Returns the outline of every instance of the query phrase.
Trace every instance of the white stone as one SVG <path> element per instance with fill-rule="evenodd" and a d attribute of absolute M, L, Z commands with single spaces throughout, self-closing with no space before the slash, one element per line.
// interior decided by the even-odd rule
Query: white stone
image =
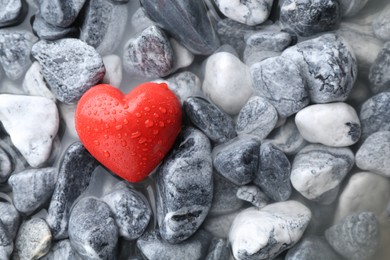
<path fill-rule="evenodd" d="M 102 81 L 103 83 L 108 84 L 114 87 L 119 88 L 121 84 L 123 75 L 122 70 L 122 62 L 119 56 L 115 55 L 107 55 L 102 58 L 106 71 L 105 75 Z"/>
<path fill-rule="evenodd" d="M 38 167 L 44 163 L 49 157 L 51 153 L 53 139 L 55 138 L 59 127 L 59 117 L 56 105 L 53 101 L 44 97 L 17 95 L 2 94 L 0 97 L 0 120 L 15 146 L 25 158 L 31 167 Z"/>
<path fill-rule="evenodd" d="M 234 257 L 237 259 L 272 259 L 284 250 L 294 245 L 301 237 L 311 218 L 311 213 L 309 209 L 301 203 L 294 201 L 286 201 L 272 204 L 266 206 L 260 210 L 254 207 L 249 208 L 240 212 L 234 220 L 229 235 L 229 240 L 231 244 Z"/>
<path fill-rule="evenodd" d="M 354 174 L 349 180 L 346 186 L 340 196 L 335 214 L 334 223 L 337 223 L 352 213 L 358 213 L 368 211 L 375 213 L 378 217 L 384 211 L 390 199 L 390 180 L 382 176 L 368 172 L 360 172 Z"/>
<path fill-rule="evenodd" d="M 26 73 L 22 86 L 25 93 L 34 96 L 40 96 L 45 97 L 55 102 L 56 100 L 55 96 L 53 94 L 49 89 L 46 83 L 42 74 L 42 71 L 41 66 L 36 60 L 30 67 Z"/>
<path fill-rule="evenodd" d="M 321 143 L 325 145 L 336 147 L 350 146 L 359 140 L 361 130 L 360 121 L 354 108 L 347 104 L 342 102 L 335 102 L 337 103 L 321 104 L 317 104 L 306 107 L 296 114 L 295 121 L 298 129 L 304 139 L 312 143 Z"/>
<path fill-rule="evenodd" d="M 194 59 L 194 55 L 187 49 L 173 38 L 169 39 L 173 52 L 174 58 L 172 72 L 173 72 L 181 68 L 183 68 L 187 67 L 192 63 Z"/>
<path fill-rule="evenodd" d="M 267 20 L 270 14 L 271 8 L 274 0 L 254 0 L 250 1 L 234 0 L 215 0 L 215 2 L 221 12 L 229 18 L 238 22 L 249 25 L 255 25 L 260 24 Z"/>
<path fill-rule="evenodd" d="M 216 105 L 222 110 L 231 115 L 234 115 L 238 113 L 252 94 L 253 92 L 251 78 L 249 68 L 235 56 L 226 52 L 220 52 L 212 55 L 207 59 L 205 69 L 205 75 L 202 87 L 203 93 Z"/>

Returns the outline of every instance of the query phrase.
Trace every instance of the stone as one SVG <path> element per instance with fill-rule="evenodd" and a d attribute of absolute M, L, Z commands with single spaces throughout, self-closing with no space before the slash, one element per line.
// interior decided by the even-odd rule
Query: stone
<path fill-rule="evenodd" d="M 369 80 L 371 84 L 370 86 L 374 93 L 382 92 L 382 91 L 390 88 L 390 78 L 388 75 L 390 72 L 390 42 L 386 42 L 388 43 L 385 43 L 382 49 L 378 54 L 374 62 L 370 68 L 369 73 Z"/>
<path fill-rule="evenodd" d="M 91 1 L 86 1 L 85 8 L 83 12 L 83 18 L 80 30 L 80 39 L 96 49 L 97 52 L 101 55 L 106 55 L 115 51 L 121 42 L 127 24 L 128 12 L 128 8 L 126 4 L 116 4 L 108 0 L 89 0 Z"/>
<path fill-rule="evenodd" d="M 51 244 L 52 236 L 49 228 L 47 224 L 43 219 L 39 218 L 32 218 L 32 219 L 25 221 L 21 226 L 19 230 L 15 241 L 14 256 L 15 259 L 39 259 L 43 256 L 49 252 Z"/>
<path fill-rule="evenodd" d="M 269 200 L 269 198 L 255 185 L 249 185 L 245 186 L 241 186 L 237 191 L 236 196 L 240 199 L 246 201 L 250 203 L 254 206 L 260 209 L 264 207 L 268 204 Z"/>
<path fill-rule="evenodd" d="M 370 172 L 357 172 L 351 176 L 340 195 L 334 216 L 334 221 L 335 223 L 339 222 L 350 214 L 368 211 L 375 213 L 378 216 L 380 216 L 390 200 L 390 179 Z"/>
<path fill-rule="evenodd" d="M 173 51 L 173 64 L 171 72 L 174 72 L 183 68 L 185 68 L 191 65 L 194 59 L 194 54 L 193 54 L 181 44 L 173 38 L 169 38 L 170 43 Z"/>
<path fill-rule="evenodd" d="M 227 241 L 224 239 L 219 238 L 215 238 L 213 239 L 212 239 L 207 256 L 206 256 L 205 260 L 217 260 L 228 259 L 230 251 L 229 252 L 229 247 Z"/>
<path fill-rule="evenodd" d="M 379 225 L 378 220 L 374 213 L 370 212 L 363 212 L 349 215 L 345 219 L 326 230 L 325 235 L 327 241 L 339 254 L 348 259 L 359 260 L 370 259 L 376 251 L 379 244 Z"/>
<path fill-rule="evenodd" d="M 361 139 L 364 140 L 369 136 L 374 133 L 380 131 L 390 131 L 390 92 L 383 92 L 375 95 L 367 99 L 361 106 L 359 117 L 361 124 Z"/>
<path fill-rule="evenodd" d="M 88 186 L 93 170 L 98 166 L 98 162 L 92 157 L 80 142 L 74 142 L 67 148 L 62 160 L 59 170 L 57 181 L 50 204 L 48 208 L 48 214 L 46 218 L 52 232 L 54 239 L 58 240 L 68 236 L 68 224 L 71 206 L 75 201 Z"/>
<path fill-rule="evenodd" d="M 53 140 L 56 136 L 59 126 L 59 114 L 55 103 L 51 100 L 44 97 L 19 95 L 0 94 L 0 120 L 15 146 L 32 167 L 38 167 L 44 164 L 48 159 L 52 150 L 52 146 Z M 40 123 L 36 124 L 38 120 Z"/>
<path fill-rule="evenodd" d="M 10 236 L 4 224 L 0 221 L 0 258 L 3 259 L 10 259 L 10 256 L 13 250 L 13 248 L 14 246 L 12 237 Z"/>
<path fill-rule="evenodd" d="M 147 200 L 144 195 L 137 191 L 126 186 L 121 182 L 120 185 L 115 188 L 109 193 L 102 197 L 102 200 L 107 203 L 107 204 L 113 213 L 116 225 L 118 226 L 119 235 L 123 237 L 128 240 L 135 240 L 143 234 L 147 227 L 151 218 L 151 209 Z"/>
<path fill-rule="evenodd" d="M 287 48 L 282 54 L 283 57 L 288 58 L 295 62 L 300 68 L 301 74 L 307 82 L 307 88 L 311 102 L 316 103 L 326 103 L 346 100 L 354 84 L 357 77 L 357 64 L 355 56 L 348 44 L 343 38 L 335 34 L 328 33 L 312 39 L 301 42 L 292 47 Z"/>
<path fill-rule="evenodd" d="M 340 3 L 341 13 L 343 17 L 352 17 L 359 13 L 359 11 L 363 9 L 369 0 L 341 0 L 339 1 Z"/>
<path fill-rule="evenodd" d="M 329 147 L 319 144 L 313 144 L 311 145 L 307 145 L 296 154 L 293 161 L 290 179 L 294 188 L 306 198 L 313 201 L 320 199 L 323 195 L 339 186 L 345 177 L 351 170 L 354 165 L 354 155 L 351 149 L 347 147 Z"/>
<path fill-rule="evenodd" d="M 379 14 L 376 14 L 372 22 L 372 26 L 375 36 L 380 39 L 384 41 L 389 41 L 390 39 L 390 24 L 389 26 L 390 18 L 390 8 L 388 5 L 387 7 L 380 11 Z"/>
<path fill-rule="evenodd" d="M 228 213 L 228 214 L 211 217 L 207 217 L 202 226 L 205 230 L 209 232 L 215 237 L 222 238 L 227 238 L 232 224 L 236 216 L 238 215 L 239 211 L 234 211 L 236 212 Z"/>
<path fill-rule="evenodd" d="M 213 161 L 213 165 L 217 172 L 233 183 L 240 186 L 250 183 L 254 179 L 259 163 L 259 157 L 260 143 L 253 138 L 237 137 L 223 144 L 214 147 L 212 154 Z"/>
<path fill-rule="evenodd" d="M 183 108 L 186 114 L 192 122 L 195 125 L 206 134 L 209 139 L 217 144 L 223 143 L 235 137 L 236 133 L 234 127 L 234 122 L 232 118 L 227 114 L 222 111 L 216 106 L 212 103 L 203 98 L 195 97 L 190 97 L 185 100 L 183 104 Z"/>
<path fill-rule="evenodd" d="M 4 201 L 0 201 L 0 212 L 3 212 L 0 216 L 0 221 L 4 227 L 8 234 L 12 241 L 14 239 L 16 235 L 19 228 L 21 217 L 19 213 L 12 203 L 10 202 Z"/>
<path fill-rule="evenodd" d="M 6 30 L 0 30 L 0 63 L 4 70 L 6 76 L 11 80 L 16 80 L 21 78 L 31 64 L 30 57 L 30 52 L 31 48 L 36 40 L 36 37 L 31 33 L 27 31 L 21 30 L 10 31 Z"/>
<path fill-rule="evenodd" d="M 0 4 L 0 28 L 10 26 L 14 26 L 16 25 L 23 20 L 26 12 L 26 8 L 24 5 L 26 4 L 21 0 L 2 0 Z"/>
<path fill-rule="evenodd" d="M 69 240 L 72 246 L 83 259 L 115 259 L 118 239 L 118 229 L 115 223 L 114 216 L 109 207 L 105 202 L 93 197 L 84 197 L 75 204 L 70 215 L 69 222 Z"/>
<path fill-rule="evenodd" d="M 49 87 L 59 101 L 67 104 L 76 103 L 85 92 L 103 79 L 105 72 L 105 68 L 102 59 L 95 49 L 82 41 L 77 39 L 66 38 L 55 41 L 48 41 L 42 40 L 33 45 L 31 52 L 34 58 L 39 62 L 42 67 L 42 73 Z"/>
<path fill-rule="evenodd" d="M 144 8 L 140 7 L 132 14 L 130 21 L 131 26 L 135 33 L 139 33 L 145 29 L 150 26 L 155 25 L 155 24 L 147 15 Z"/>
<path fill-rule="evenodd" d="M 238 135 L 250 135 L 259 139 L 262 140 L 267 137 L 269 133 L 273 130 L 276 124 L 278 119 L 278 115 L 276 110 L 272 104 L 266 99 L 262 97 L 256 96 L 251 96 L 242 108 L 239 113 L 237 117 L 236 124 L 236 131 Z"/>
<path fill-rule="evenodd" d="M 372 134 L 368 137 L 360 147 L 356 154 L 356 164 L 360 169 L 368 171 L 382 175 L 386 177 L 390 177 L 390 131 L 380 131 Z"/>
<path fill-rule="evenodd" d="M 254 207 L 249 208 L 240 212 L 234 220 L 229 235 L 229 241 L 231 244 L 233 254 L 236 259 L 272 259 L 285 250 L 293 246 L 301 237 L 311 218 L 311 213 L 309 209 L 301 203 L 294 201 L 287 201 L 270 204 L 260 210 Z"/>
<path fill-rule="evenodd" d="M 120 57 L 114 54 L 110 54 L 112 55 L 107 55 L 102 58 L 106 72 L 102 81 L 103 83 L 108 84 L 114 87 L 119 88 L 122 82 L 123 75 L 122 68 L 122 62 Z"/>
<path fill-rule="evenodd" d="M 163 162 L 157 171 L 156 181 L 157 189 L 157 219 L 161 236 L 165 240 L 171 243 L 178 243 L 185 240 L 195 233 L 202 223 L 207 215 L 211 206 L 213 191 L 213 178 L 211 154 L 211 144 L 207 137 L 199 130 L 192 128 L 185 128 L 177 140 L 177 144 L 165 158 Z"/>
<path fill-rule="evenodd" d="M 213 28 L 213 26 L 207 14 L 206 6 L 203 2 L 187 0 L 183 0 L 165 1 L 158 4 L 154 1 L 150 0 L 141 0 L 140 2 L 149 17 L 152 20 L 158 24 L 189 50 L 195 54 L 208 55 L 214 52 L 219 46 L 219 40 Z"/>
<path fill-rule="evenodd" d="M 356 113 L 355 109 L 349 105 L 343 102 L 335 102 L 337 103 L 321 104 L 317 104 L 309 106 L 303 109 L 296 114 L 295 121 L 297 128 L 304 139 L 312 143 L 320 143 L 328 146 L 339 147 L 349 146 L 357 142 L 361 135 L 362 129 L 359 118 Z"/>
<path fill-rule="evenodd" d="M 286 30 L 296 34 L 299 36 L 309 36 L 332 30 L 337 29 L 341 19 L 341 10 L 339 1 L 335 0 L 305 0 L 301 1 L 297 0 L 287 0 L 282 3 L 280 10 L 280 20 L 282 27 Z"/>
<path fill-rule="evenodd" d="M 3 183 L 7 181 L 11 174 L 13 170 L 12 160 L 6 152 L 5 150 L 0 147 L 0 183 Z"/>
<path fill-rule="evenodd" d="M 325 239 L 319 236 L 306 236 L 295 245 L 290 249 L 289 249 L 287 254 L 285 260 L 303 260 L 301 259 L 333 260 L 342 259 L 332 248 Z"/>
<path fill-rule="evenodd" d="M 33 31 L 40 39 L 44 40 L 48 40 L 50 41 L 65 38 L 75 37 L 78 36 L 79 32 L 78 28 L 74 26 L 66 27 L 61 27 L 55 26 L 47 22 L 46 21 L 40 14 L 41 13 L 37 13 L 34 17 L 32 23 L 32 27 Z"/>
<path fill-rule="evenodd" d="M 215 0 L 215 2 L 219 10 L 227 17 L 238 22 L 248 25 L 255 25 L 260 24 L 267 20 L 270 14 L 273 2 L 273 0 L 266 0 L 244 1 Z"/>
<path fill-rule="evenodd" d="M 39 259 L 44 260 L 81 260 L 80 256 L 77 254 L 76 250 L 72 247 L 70 242 L 69 239 L 65 239 L 57 242 L 54 242 L 51 247 L 49 252 L 44 256 Z"/>
<path fill-rule="evenodd" d="M 290 196 L 292 191 L 291 182 L 290 184 L 291 165 L 287 157 L 283 152 L 273 145 L 269 143 L 262 143 L 260 147 L 259 159 L 260 159 L 257 173 L 255 175 L 254 184 L 260 187 L 263 192 L 271 199 L 275 201 L 283 201 L 287 200 Z"/>
<path fill-rule="evenodd" d="M 167 77 L 167 82 L 169 89 L 173 91 L 180 101 L 182 105 L 187 98 L 191 97 L 203 97 L 203 94 L 201 88 L 201 82 L 198 76 L 195 74 L 189 71 L 185 71 L 178 73 L 174 74 L 168 78 Z"/>
<path fill-rule="evenodd" d="M 38 3 L 40 12 L 44 20 L 48 23 L 54 26 L 63 27 L 69 27 L 76 19 L 84 4 L 87 0 L 72 0 L 64 2 L 60 0 L 39 0 Z"/>
<path fill-rule="evenodd" d="M 171 73 L 173 66 L 173 50 L 169 40 L 164 32 L 158 27 L 153 25 L 147 28 L 137 37 L 129 39 L 124 48 L 123 65 L 126 72 L 130 74 L 138 77 L 157 78 L 166 76 Z"/>
<path fill-rule="evenodd" d="M 306 90 L 306 83 L 301 74 L 300 69 L 296 63 L 290 59 L 279 56 L 269 58 L 259 63 L 253 64 L 250 69 L 254 88 L 257 95 L 265 97 L 276 109 L 280 118 L 288 117 L 294 114 L 309 104 L 309 96 Z"/>
<path fill-rule="evenodd" d="M 22 86 L 25 93 L 32 96 L 40 96 L 45 97 L 55 102 L 56 100 L 55 96 L 53 94 L 48 87 L 42 74 L 42 68 L 38 62 L 36 60 L 30 67 L 27 71 L 25 75 L 25 77 Z"/>
<path fill-rule="evenodd" d="M 137 240 L 137 247 L 141 252 L 144 257 L 149 260 L 169 259 L 171 260 L 194 259 L 204 259 L 210 244 L 211 240 L 210 234 L 202 230 L 200 230 L 194 234 L 194 236 L 178 244 L 172 244 L 165 241 L 160 235 L 158 230 L 153 230 L 153 231 L 145 233 L 142 237 Z"/>
<path fill-rule="evenodd" d="M 50 167 L 49 168 L 35 169 L 28 169 L 17 173 L 12 175 L 8 181 L 9 185 L 12 187 L 13 197 L 13 201 L 15 206 L 18 211 L 24 214 L 29 214 L 42 207 L 51 197 L 55 187 L 57 178 L 57 169 Z"/>

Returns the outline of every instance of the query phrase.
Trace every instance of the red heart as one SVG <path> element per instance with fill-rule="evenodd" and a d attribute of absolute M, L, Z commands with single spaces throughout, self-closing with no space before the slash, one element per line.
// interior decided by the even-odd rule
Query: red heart
<path fill-rule="evenodd" d="M 168 89 L 168 85 L 148 82 L 140 85 L 132 90 L 129 94 L 125 95 L 119 90 L 107 84 L 97 85 L 87 91 L 81 98 L 77 105 L 75 117 L 76 129 L 80 139 L 86 148 L 100 163 L 119 176 L 131 182 L 136 182 L 144 180 L 160 162 L 173 145 L 177 136 L 180 131 L 182 114 L 180 103 L 174 93 Z"/>

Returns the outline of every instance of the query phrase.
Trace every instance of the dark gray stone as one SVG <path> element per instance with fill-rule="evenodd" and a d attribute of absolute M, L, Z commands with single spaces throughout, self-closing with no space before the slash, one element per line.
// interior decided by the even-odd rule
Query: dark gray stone
<path fill-rule="evenodd" d="M 118 238 L 118 229 L 115 223 L 114 216 L 109 207 L 106 203 L 93 197 L 84 197 L 75 204 L 70 215 L 69 222 L 69 239 L 72 246 L 83 259 L 115 259 L 116 255 Z"/>
<path fill-rule="evenodd" d="M 74 37 L 78 35 L 79 31 L 76 27 L 68 27 L 64 28 L 62 27 L 54 26 L 46 22 L 38 12 L 34 17 L 34 19 L 32 23 L 32 28 L 34 32 L 40 39 L 47 40 L 56 40 L 69 37 Z"/>
<path fill-rule="evenodd" d="M 378 131 L 390 131 L 390 92 L 383 92 L 378 94 L 377 94 L 368 99 L 362 104 L 359 116 L 360 121 L 361 125 L 361 139 L 362 141 L 372 134 Z"/>
<path fill-rule="evenodd" d="M 294 114 L 309 104 L 309 97 L 306 88 L 306 83 L 301 74 L 300 69 L 294 61 L 283 57 L 278 56 L 269 58 L 259 63 L 253 64 L 250 68 L 253 82 L 253 86 L 258 95 L 265 97 L 276 109 L 280 118 L 285 118 Z"/>
<path fill-rule="evenodd" d="M 369 76 L 370 86 L 374 93 L 382 92 L 384 90 L 388 89 L 390 86 L 390 42 L 386 42 L 376 58 L 369 71 Z"/>
<path fill-rule="evenodd" d="M 65 1 L 57 0 L 39 0 L 38 5 L 39 3 L 39 10 L 42 16 L 45 21 L 54 26 L 63 27 L 67 27 L 71 25 L 76 19 L 86 0 L 69 0 Z"/>
<path fill-rule="evenodd" d="M 0 3 L 0 28 L 8 26 L 13 26 L 17 24 L 23 20 L 24 18 L 24 13 L 28 10 L 23 10 L 28 8 L 25 5 L 24 1 L 20 0 L 2 0 Z"/>
<path fill-rule="evenodd" d="M 123 62 L 124 68 L 128 73 L 141 77 L 155 78 L 159 77 L 163 77 L 167 75 L 171 72 L 173 65 L 173 51 L 169 40 L 163 31 L 158 27 L 153 25 L 145 29 L 138 37 L 130 39 L 126 44 L 124 50 Z"/>
<path fill-rule="evenodd" d="M 211 241 L 211 237 L 209 233 L 202 230 L 197 231 L 194 236 L 186 240 L 181 243 L 176 244 L 172 244 L 167 242 L 162 239 L 157 229 L 153 231 L 145 233 L 142 237 L 137 240 L 137 247 L 141 252 L 145 259 L 152 260 L 172 260 L 195 259 L 204 259 L 208 249 Z"/>
<path fill-rule="evenodd" d="M 144 196 L 140 193 L 130 188 L 121 183 L 109 193 L 101 199 L 106 202 L 110 208 L 114 215 L 115 220 L 119 230 L 119 235 L 120 235 L 129 240 L 133 240 L 138 238 L 143 234 L 147 227 L 151 218 L 152 213 L 149 204 Z"/>
<path fill-rule="evenodd" d="M 269 202 L 269 198 L 255 185 L 249 185 L 245 186 L 241 186 L 237 191 L 236 196 L 240 199 L 246 201 L 250 203 L 254 206 L 258 208 L 262 208 L 266 206 Z"/>
<path fill-rule="evenodd" d="M 379 244 L 379 225 L 378 220 L 374 213 L 370 212 L 364 212 L 360 213 L 355 213 L 348 216 L 345 219 L 326 230 L 325 235 L 327 241 L 339 254 L 348 259 L 353 260 L 365 260 L 370 259 L 376 251 Z"/>
<path fill-rule="evenodd" d="M 31 33 L 27 31 L 16 31 L 0 30 L 0 62 L 2 66 L 7 77 L 12 80 L 16 80 L 22 77 L 31 64 L 30 56 L 30 52 L 31 48 L 36 40 L 36 37 Z"/>
<path fill-rule="evenodd" d="M 77 254 L 76 250 L 72 247 L 70 242 L 69 239 L 65 239 L 54 243 L 51 248 L 50 251 L 43 257 L 39 259 L 42 260 L 81 260 L 81 257 Z"/>
<path fill-rule="evenodd" d="M 269 143 L 263 143 L 260 148 L 260 159 L 258 171 L 255 175 L 254 183 L 259 186 L 266 195 L 270 198 L 275 201 L 283 201 L 287 200 L 290 196 L 292 191 L 290 180 L 291 166 L 289 161 L 286 155 L 280 150 L 273 145 Z"/>
<path fill-rule="evenodd" d="M 156 182 L 157 190 L 157 218 L 162 238 L 171 243 L 177 243 L 183 241 L 195 233 L 204 220 L 208 213 L 211 205 L 213 193 L 213 176 L 211 154 L 211 146 L 208 138 L 200 131 L 193 128 L 186 128 L 182 132 L 178 139 L 177 143 L 158 169 Z"/>
<path fill-rule="evenodd" d="M 5 227 L 11 239 L 15 238 L 18 228 L 19 230 L 20 220 L 20 215 L 16 208 L 10 203 L 5 201 L 0 201 L 0 213 L 1 211 L 0 217 L 0 221 Z"/>
<path fill-rule="evenodd" d="M 258 167 L 260 143 L 253 138 L 237 137 L 228 142 L 215 147 L 213 150 L 213 165 L 217 172 L 229 180 L 237 185 L 244 185 L 250 183 L 254 178 Z"/>
<path fill-rule="evenodd" d="M 38 61 L 42 67 L 42 73 L 51 90 L 59 101 L 69 104 L 77 102 L 86 91 L 103 79 L 105 72 L 105 68 L 102 59 L 95 49 L 81 40 L 68 38 L 55 41 L 48 41 L 42 40 L 36 43 L 32 48 L 31 53 Z"/>
<path fill-rule="evenodd" d="M 33 169 L 28 169 L 18 173 L 14 174 L 9 178 L 8 183 L 12 187 L 14 204 L 18 211 L 25 214 L 29 214 L 42 207 L 51 197 L 55 187 L 57 178 L 57 168 L 51 168 Z"/>
<path fill-rule="evenodd" d="M 218 144 L 223 143 L 235 137 L 236 133 L 234 127 L 234 122 L 232 118 L 221 110 L 216 106 L 205 99 L 197 97 L 189 97 L 183 104 L 183 108 L 190 119 L 197 127 L 201 130 L 214 142 Z"/>
<path fill-rule="evenodd" d="M 171 34 L 178 41 L 194 54 L 208 55 L 214 52 L 219 46 L 219 40 L 215 32 L 208 16 L 206 6 L 202 1 L 182 0 L 172 0 L 170 1 L 164 0 L 157 3 L 155 0 L 140 0 L 141 4 L 150 18 Z"/>
<path fill-rule="evenodd" d="M 0 146 L 5 152 L 8 155 L 12 165 L 11 170 L 11 174 L 14 173 L 21 171 L 29 167 L 29 165 L 24 157 L 13 144 L 9 136 L 8 135 L 0 139 Z M 5 178 L 4 181 L 6 181 Z"/>
<path fill-rule="evenodd" d="M 47 222 L 48 222 L 54 238 L 57 239 L 66 238 L 68 234 L 68 224 L 71 206 L 79 196 L 88 186 L 93 170 L 98 166 L 98 162 L 92 157 L 80 142 L 75 142 L 67 148 L 65 155 L 60 166 L 57 182 L 48 210 Z"/>
<path fill-rule="evenodd" d="M 280 21 L 283 27 L 283 28 L 300 36 L 310 36 L 319 33 L 337 29 L 338 26 L 341 20 L 341 9 L 338 0 L 285 0 L 281 6 L 280 11 Z"/>
<path fill-rule="evenodd" d="M 13 240 L 11 236 L 10 236 L 6 227 L 2 222 L 0 219 L 0 259 L 9 259 L 11 254 L 13 250 Z"/>
<path fill-rule="evenodd" d="M 346 100 L 354 84 L 357 77 L 357 62 L 354 55 L 349 46 L 341 36 L 329 33 L 309 40 L 303 41 L 292 47 L 286 49 L 282 54 L 283 57 L 288 58 L 295 62 L 299 67 L 302 75 L 307 83 L 307 89 L 309 93 L 310 99 L 313 103 L 326 103 Z"/>
<path fill-rule="evenodd" d="M 5 150 L 0 147 L 0 183 L 6 182 L 8 179 L 13 169 L 12 160 L 9 156 L 5 151 Z"/>
<path fill-rule="evenodd" d="M 211 242 L 207 256 L 206 256 L 205 260 L 224 260 L 228 259 L 230 251 L 229 245 L 228 244 L 226 240 L 221 238 L 214 238 Z"/>
<path fill-rule="evenodd" d="M 331 247 L 324 238 L 317 236 L 306 236 L 290 249 L 287 254 L 285 260 L 340 260 L 342 259 Z"/>

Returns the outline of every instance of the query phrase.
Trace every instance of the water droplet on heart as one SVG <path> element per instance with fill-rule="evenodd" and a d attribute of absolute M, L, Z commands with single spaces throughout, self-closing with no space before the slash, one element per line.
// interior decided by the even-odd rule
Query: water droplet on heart
<path fill-rule="evenodd" d="M 147 139 L 143 137 L 142 136 L 138 142 L 141 144 L 146 142 L 147 140 Z"/>
<path fill-rule="evenodd" d="M 99 107 L 103 106 L 102 105 L 102 103 L 100 102 L 96 105 Z"/>
<path fill-rule="evenodd" d="M 159 107 L 159 110 L 163 113 L 165 114 L 166 112 L 166 108 L 162 107 Z"/>
<path fill-rule="evenodd" d="M 148 108 L 147 106 L 143 109 L 148 112 L 151 110 L 149 106 Z"/>
<path fill-rule="evenodd" d="M 108 135 L 107 136 L 106 134 L 102 136 L 106 139 L 108 139 Z"/>
<path fill-rule="evenodd" d="M 87 131 L 90 131 L 91 130 L 90 126 L 87 126 Z"/>
<path fill-rule="evenodd" d="M 171 122 L 171 120 L 169 118 L 167 121 L 167 124 L 170 124 Z"/>
<path fill-rule="evenodd" d="M 145 121 L 145 125 L 148 129 L 149 128 L 154 126 L 154 122 L 148 119 Z"/>
<path fill-rule="evenodd" d="M 109 125 L 107 124 L 105 124 L 105 128 L 108 129 L 109 127 Z"/>
<path fill-rule="evenodd" d="M 137 132 L 133 132 L 131 135 L 131 138 L 137 138 L 141 136 L 141 133 L 139 131 L 135 131 Z"/>
<path fill-rule="evenodd" d="M 124 147 L 128 146 L 127 145 L 127 142 L 124 140 L 121 141 L 121 146 Z"/>
<path fill-rule="evenodd" d="M 93 114 L 89 111 L 87 114 L 90 116 Z"/>
<path fill-rule="evenodd" d="M 101 143 L 97 140 L 94 140 L 94 144 L 97 146 L 101 145 L 99 144 Z"/>
<path fill-rule="evenodd" d="M 155 113 L 152 115 L 156 118 L 159 118 L 159 115 L 156 113 Z"/>
<path fill-rule="evenodd" d="M 118 139 L 121 139 L 122 137 L 121 133 L 118 133 L 117 135 Z"/>
<path fill-rule="evenodd" d="M 104 113 L 104 115 L 109 115 L 109 111 L 105 110 Z"/>
<path fill-rule="evenodd" d="M 152 135 L 156 135 L 160 132 L 159 131 L 158 129 L 154 129 L 152 133 L 154 134 Z"/>
<path fill-rule="evenodd" d="M 120 130 L 124 127 L 121 125 L 117 125 L 114 127 L 118 130 Z"/>
<path fill-rule="evenodd" d="M 142 158 L 143 161 L 147 161 L 147 158 L 145 157 Z"/>
<path fill-rule="evenodd" d="M 94 128 L 94 130 L 95 132 L 99 132 L 99 129 L 98 128 Z"/>
<path fill-rule="evenodd" d="M 111 118 L 110 120 L 113 124 L 114 122 L 115 124 L 116 120 L 115 118 Z"/>
<path fill-rule="evenodd" d="M 169 114 L 173 114 L 173 110 L 171 109 L 167 110 L 169 111 Z"/>
<path fill-rule="evenodd" d="M 136 117 L 140 118 L 141 116 L 141 114 L 137 112 L 135 115 L 136 115 Z"/>
<path fill-rule="evenodd" d="M 114 104 L 115 106 L 119 106 L 119 102 L 117 101 L 115 101 Z"/>
<path fill-rule="evenodd" d="M 147 148 L 142 148 L 142 151 L 146 152 L 150 150 Z"/>
<path fill-rule="evenodd" d="M 157 144 L 158 143 L 160 146 L 162 144 L 162 140 L 158 140 Z"/>
<path fill-rule="evenodd" d="M 126 126 L 128 124 L 128 120 L 125 118 L 123 121 L 123 122 Z"/>
<path fill-rule="evenodd" d="M 110 158 L 110 153 L 106 150 L 104 150 L 103 153 L 104 157 L 108 158 L 109 156 Z"/>
<path fill-rule="evenodd" d="M 128 104 L 124 104 L 123 107 L 124 109 L 128 109 L 129 108 Z"/>
<path fill-rule="evenodd" d="M 111 114 L 115 115 L 117 111 L 114 109 L 111 111 Z"/>
<path fill-rule="evenodd" d="M 166 124 L 162 121 L 160 121 L 159 124 L 160 127 L 164 127 L 165 125 Z"/>

